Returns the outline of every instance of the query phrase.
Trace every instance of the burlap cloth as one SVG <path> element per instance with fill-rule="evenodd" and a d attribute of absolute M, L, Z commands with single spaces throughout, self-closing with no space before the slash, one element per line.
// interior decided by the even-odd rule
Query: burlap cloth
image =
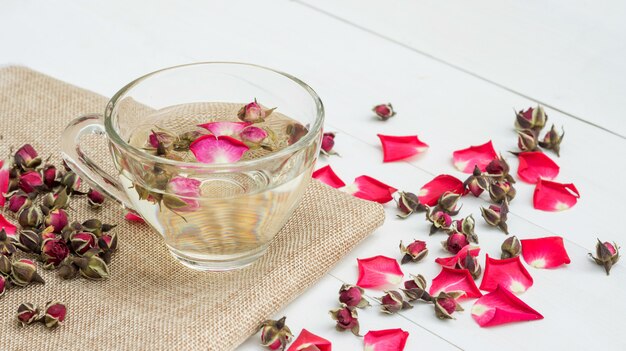
<path fill-rule="evenodd" d="M 120 246 L 110 266 L 112 276 L 108 281 L 94 282 L 79 278 L 64 282 L 56 276 L 56 272 L 40 270 L 47 284 L 8 289 L 0 301 L 0 350 L 231 350 L 255 332 L 259 322 L 270 316 L 323 276 L 336 262 L 384 221 L 384 213 L 380 205 L 360 200 L 313 181 L 296 212 L 272 243 L 266 255 L 250 267 L 237 271 L 221 273 L 202 273 L 185 268 L 170 256 L 160 237 L 146 225 L 126 222 L 121 208 L 110 200 L 97 214 L 90 210 L 82 199 L 76 200 L 70 213 L 71 219 L 80 220 L 95 217 L 109 223 L 117 223 Z M 52 155 L 53 162 L 58 162 L 60 133 L 69 121 L 79 115 L 103 111 L 106 98 L 21 67 L 0 68 L 0 133 L 2 137 L 0 155 L 7 155 L 10 147 L 29 142 L 45 157 Z M 53 298 L 65 303 L 69 309 L 66 324 L 55 330 L 46 330 L 42 324 L 19 327 L 14 315 L 21 302 L 30 302 L 40 305 Z M 102 147 L 102 154 L 94 156 L 103 160 L 108 158 L 106 148 Z"/>

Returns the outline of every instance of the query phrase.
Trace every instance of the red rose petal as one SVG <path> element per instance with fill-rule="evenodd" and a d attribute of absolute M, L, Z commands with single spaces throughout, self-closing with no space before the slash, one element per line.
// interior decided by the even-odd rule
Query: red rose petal
<path fill-rule="evenodd" d="M 199 127 L 204 128 L 211 132 L 215 137 L 222 136 L 233 136 L 237 135 L 241 132 L 248 126 L 252 124 L 248 122 L 226 122 L 211 122 L 204 124 L 197 125 Z"/>
<path fill-rule="evenodd" d="M 130 212 L 129 212 L 124 216 L 126 220 L 133 222 L 141 222 L 141 223 L 145 222 L 143 218 L 134 213 Z"/>
<path fill-rule="evenodd" d="M 327 165 L 313 172 L 312 177 L 334 188 L 340 188 L 346 185 L 336 174 L 329 165 Z"/>
<path fill-rule="evenodd" d="M 577 203 L 577 199 L 581 197 L 574 184 L 570 183 L 566 184 L 559 183 L 547 180 L 539 179 L 535 188 L 533 198 L 533 204 L 535 209 L 546 211 L 562 211 L 571 208 Z"/>
<path fill-rule="evenodd" d="M 444 267 L 451 268 L 455 268 L 457 262 L 461 262 L 464 260 L 468 253 L 475 257 L 479 255 L 480 251 L 480 247 L 473 247 L 469 245 L 465 245 L 456 255 L 449 257 L 444 257 L 436 258 L 434 261 Z"/>
<path fill-rule="evenodd" d="M 460 298 L 477 298 L 482 296 L 482 294 L 477 287 L 471 275 L 467 269 L 455 269 L 446 267 L 442 267 L 442 269 L 438 276 L 433 279 L 429 293 L 430 295 L 435 296 L 442 292 L 448 292 L 461 291 L 465 293 Z"/>
<path fill-rule="evenodd" d="M 331 342 L 310 332 L 303 328 L 298 336 L 291 344 L 287 351 L 332 351 L 332 347 Z"/>
<path fill-rule="evenodd" d="M 428 147 L 428 145 L 419 140 L 418 135 L 406 136 L 392 136 L 377 134 L 381 142 L 383 151 L 383 162 L 390 162 L 404 159 L 425 151 Z"/>
<path fill-rule="evenodd" d="M 9 170 L 10 162 L 0 161 L 0 207 L 4 207 L 6 200 L 5 195 L 8 191 L 10 178 L 10 174 Z"/>
<path fill-rule="evenodd" d="M 395 259 L 380 255 L 364 259 L 357 259 L 359 273 L 357 285 L 363 288 L 376 288 L 381 289 L 401 283 L 404 275 L 398 263 Z"/>
<path fill-rule="evenodd" d="M 540 178 L 550 180 L 556 178 L 560 169 L 558 165 L 543 152 L 536 151 L 534 152 L 523 152 L 518 155 L 519 162 L 518 171 L 517 173 L 520 179 L 528 183 L 537 183 Z"/>
<path fill-rule="evenodd" d="M 393 199 L 392 195 L 397 189 L 381 182 L 371 177 L 363 175 L 356 178 L 352 184 L 343 188 L 343 190 L 359 198 L 384 204 L 392 200 Z"/>
<path fill-rule="evenodd" d="M 445 174 L 443 174 L 436 177 L 421 188 L 418 194 L 418 199 L 422 205 L 432 206 L 436 205 L 439 198 L 442 194 L 448 191 L 458 194 L 463 195 L 466 193 L 463 182 L 455 177 Z"/>
<path fill-rule="evenodd" d="M 533 309 L 505 288 L 498 286 L 494 291 L 485 295 L 477 300 L 473 306 L 471 313 L 474 320 L 482 327 L 487 327 L 516 322 L 544 319 L 542 315 Z"/>
<path fill-rule="evenodd" d="M 409 333 L 398 328 L 399 329 L 371 330 L 364 336 L 364 351 L 403 351 L 405 347 L 409 334 Z"/>
<path fill-rule="evenodd" d="M 495 291 L 499 285 L 506 289 L 516 293 L 520 293 L 525 291 L 534 284 L 532 278 L 522 263 L 519 256 L 502 260 L 491 258 L 487 254 L 484 275 L 480 287 L 481 290 L 488 291 Z"/>
<path fill-rule="evenodd" d="M 17 230 L 17 226 L 12 223 L 8 220 L 1 214 L 0 215 L 0 230 L 4 229 L 8 237 L 15 237 L 16 232 Z"/>
<path fill-rule="evenodd" d="M 454 166 L 459 170 L 465 173 L 472 173 L 476 164 L 477 164 L 481 171 L 485 171 L 485 167 L 493 160 L 499 158 L 490 139 L 487 143 L 476 146 L 471 146 L 465 149 L 459 150 L 453 152 L 453 158 Z"/>
<path fill-rule="evenodd" d="M 216 137 L 213 135 L 204 135 L 192 142 L 189 148 L 199 162 L 206 163 L 233 163 L 238 161 L 249 148 L 243 142 L 228 136 L 222 136 Z"/>
<path fill-rule="evenodd" d="M 548 237 L 533 239 L 525 239 L 521 240 L 522 248 L 522 255 L 526 263 L 536 268 L 554 268 L 564 264 L 570 264 L 570 259 L 565 249 L 562 237 L 554 236 L 552 237 Z"/>

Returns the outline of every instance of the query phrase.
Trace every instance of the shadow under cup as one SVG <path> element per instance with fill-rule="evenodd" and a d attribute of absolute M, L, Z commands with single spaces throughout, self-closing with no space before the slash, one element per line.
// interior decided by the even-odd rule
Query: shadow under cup
<path fill-rule="evenodd" d="M 93 187 L 107 194 L 142 216 L 146 222 L 162 235 L 172 255 L 185 265 L 195 269 L 216 271 L 240 268 L 253 262 L 262 255 L 273 238 L 285 224 L 297 206 L 311 178 L 312 169 L 318 156 L 324 113 L 322 103 L 314 91 L 303 82 L 286 74 L 254 65 L 238 63 L 198 63 L 160 70 L 135 80 L 123 88 L 110 100 L 103 115 L 83 116 L 72 122 L 63 134 L 62 156 L 74 171 L 88 180 Z M 148 141 L 151 133 L 162 131 L 170 135 L 180 136 L 187 132 L 209 134 L 197 125 L 214 121 L 240 122 L 237 116 L 239 109 L 255 99 L 264 107 L 277 107 L 264 121 L 253 125 L 269 130 L 270 147 L 250 147 L 241 160 L 234 163 L 198 163 L 190 152 L 171 152 L 167 158 L 158 156 Z M 86 132 L 107 135 L 114 164 L 120 174 L 115 178 L 105 172 L 87 157 L 80 146 L 80 139 Z"/>

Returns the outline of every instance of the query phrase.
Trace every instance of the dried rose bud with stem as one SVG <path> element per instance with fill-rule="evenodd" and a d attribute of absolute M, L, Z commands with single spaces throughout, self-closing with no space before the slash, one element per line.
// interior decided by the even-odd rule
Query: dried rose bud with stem
<path fill-rule="evenodd" d="M 339 308 L 331 310 L 329 312 L 332 318 L 332 319 L 336 321 L 336 330 L 341 331 L 350 330 L 354 335 L 359 336 L 359 332 L 360 328 L 358 318 L 358 313 L 355 307 L 351 307 L 346 305 L 342 303 Z"/>
<path fill-rule="evenodd" d="M 399 218 L 404 219 L 414 213 L 427 211 L 427 207 L 421 204 L 418 199 L 419 198 L 414 193 L 398 191 L 399 198 L 396 201 L 398 210 L 402 213 L 397 215 Z"/>
<path fill-rule="evenodd" d="M 519 239 L 515 236 L 511 236 L 504 240 L 501 246 L 502 255 L 501 253 L 501 259 L 513 258 L 519 256 L 521 252 L 521 243 Z"/>
<path fill-rule="evenodd" d="M 381 303 L 381 312 L 389 314 L 393 314 L 405 309 L 411 309 L 413 306 L 403 299 L 402 295 L 397 291 L 392 290 L 390 291 L 385 291 L 385 295 L 379 298 L 375 298 Z"/>
<path fill-rule="evenodd" d="M 428 254 L 428 250 L 426 244 L 426 242 L 418 240 L 414 240 L 412 243 L 405 247 L 402 241 L 400 242 L 399 247 L 400 250 L 403 255 L 401 262 L 403 264 L 410 262 L 418 262 L 422 260 Z"/>
<path fill-rule="evenodd" d="M 613 243 L 607 242 L 602 242 L 597 238 L 596 251 L 596 256 L 593 256 L 590 252 L 589 256 L 599 265 L 603 266 L 607 275 L 609 275 L 612 266 L 618 262 L 620 257 L 619 251 L 619 247 L 614 241 Z"/>

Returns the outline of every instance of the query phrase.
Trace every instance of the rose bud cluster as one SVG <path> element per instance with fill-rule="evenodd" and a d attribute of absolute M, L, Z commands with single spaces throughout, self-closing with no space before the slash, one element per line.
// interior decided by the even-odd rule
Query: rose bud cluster
<path fill-rule="evenodd" d="M 332 319 L 336 321 L 336 330 L 341 331 L 350 330 L 354 335 L 359 336 L 360 329 L 356 307 L 352 307 L 342 303 L 339 308 L 335 309 L 329 311 Z"/>
<path fill-rule="evenodd" d="M 541 147 L 548 150 L 553 150 L 559 157 L 560 153 L 560 145 L 564 135 L 564 130 L 559 135 L 554 124 L 553 124 L 550 129 L 540 141 L 539 134 L 546 125 L 548 117 L 544 110 L 540 105 L 535 108 L 529 108 L 525 111 L 520 111 L 516 113 L 515 127 L 518 131 L 518 146 L 521 151 L 534 151 Z"/>
<path fill-rule="evenodd" d="M 478 243 L 478 237 L 475 232 L 475 221 L 472 214 L 466 217 L 459 220 L 455 220 L 453 227 L 456 227 L 456 231 L 465 234 L 468 240 L 474 243 Z"/>
<path fill-rule="evenodd" d="M 88 202 L 92 209 L 97 209 L 101 207 L 105 200 L 105 198 L 103 194 L 96 190 L 92 189 L 90 189 L 87 194 L 87 196 Z"/>
<path fill-rule="evenodd" d="M 63 324 L 67 314 L 67 309 L 65 305 L 59 302 L 53 301 L 49 301 L 46 305 L 42 313 L 37 306 L 31 303 L 23 303 L 18 307 L 17 316 L 18 322 L 23 326 L 29 325 L 37 322 L 41 322 L 48 328 L 54 328 Z"/>
<path fill-rule="evenodd" d="M 396 215 L 400 218 L 404 219 L 414 213 L 427 211 L 427 207 L 421 204 L 418 199 L 417 195 L 413 193 L 400 191 L 398 193 L 399 197 L 397 201 L 397 208 L 401 213 Z"/>
<path fill-rule="evenodd" d="M 437 296 L 433 298 L 436 316 L 440 319 L 455 319 L 453 316 L 454 312 L 463 311 L 463 309 L 457 301 L 457 299 L 464 293 L 460 292 L 440 292 Z"/>
<path fill-rule="evenodd" d="M 278 320 L 267 320 L 261 323 L 258 329 L 261 333 L 261 344 L 266 347 L 272 350 L 276 350 L 280 349 L 285 350 L 286 346 L 293 337 L 292 333 L 285 323 L 287 317 L 283 317 Z"/>
<path fill-rule="evenodd" d="M 401 289 L 404 293 L 408 301 L 412 301 L 421 300 L 429 302 L 433 299 L 426 290 L 427 285 L 426 280 L 422 275 L 418 274 L 417 276 L 412 276 L 412 280 L 408 280 L 404 282 L 404 289 Z"/>
<path fill-rule="evenodd" d="M 465 234 L 457 231 L 452 231 L 448 236 L 447 240 L 443 241 L 442 245 L 445 250 L 452 254 L 456 254 L 465 246 L 469 245 L 469 240 Z"/>
<path fill-rule="evenodd" d="M 380 119 L 384 121 L 394 116 L 395 116 L 396 112 L 395 112 L 391 103 L 386 103 L 388 104 L 380 104 L 373 107 L 373 111 Z"/>
<path fill-rule="evenodd" d="M 480 210 L 485 222 L 491 226 L 497 227 L 503 231 L 504 233 L 508 234 L 508 227 L 506 222 L 508 217 L 508 211 L 509 213 L 508 205 L 505 200 L 501 205 L 491 205 L 487 208 L 481 207 Z"/>
<path fill-rule="evenodd" d="M 345 305 L 350 307 L 363 308 L 370 306 L 370 304 L 364 297 L 364 290 L 360 287 L 353 285 L 347 284 L 343 284 L 339 291 L 339 302 Z"/>
<path fill-rule="evenodd" d="M 335 143 L 334 139 L 335 139 L 336 134 L 332 132 L 327 132 L 323 134 L 321 146 L 320 151 L 320 153 L 326 156 L 333 155 L 338 155 L 338 153 L 337 152 L 333 150 Z"/>
<path fill-rule="evenodd" d="M 597 264 L 603 266 L 608 276 L 613 265 L 617 263 L 620 257 L 619 250 L 619 246 L 615 243 L 605 242 L 601 242 L 598 238 L 598 242 L 596 245 L 596 256 L 593 256 L 590 252 L 589 254 Z"/>
<path fill-rule="evenodd" d="M 383 313 L 392 314 L 399 312 L 400 310 L 409 309 L 413 307 L 413 306 L 403 299 L 402 295 L 397 291 L 385 291 L 385 295 L 377 299 L 381 304 L 381 310 Z"/>
<path fill-rule="evenodd" d="M 519 239 L 515 236 L 511 236 L 504 240 L 501 246 L 502 255 L 501 253 L 501 259 L 513 258 L 519 256 L 521 252 L 521 243 Z"/>
<path fill-rule="evenodd" d="M 410 262 L 418 262 L 422 260 L 428 254 L 428 250 L 425 241 L 418 240 L 414 240 L 412 243 L 405 247 L 401 241 L 399 245 L 399 249 L 403 255 L 401 262 L 403 264 Z"/>
<path fill-rule="evenodd" d="M 268 109 L 261 106 L 256 99 L 252 102 L 247 104 L 240 109 L 237 114 L 238 117 L 241 121 L 255 123 L 263 122 L 276 108 Z"/>

